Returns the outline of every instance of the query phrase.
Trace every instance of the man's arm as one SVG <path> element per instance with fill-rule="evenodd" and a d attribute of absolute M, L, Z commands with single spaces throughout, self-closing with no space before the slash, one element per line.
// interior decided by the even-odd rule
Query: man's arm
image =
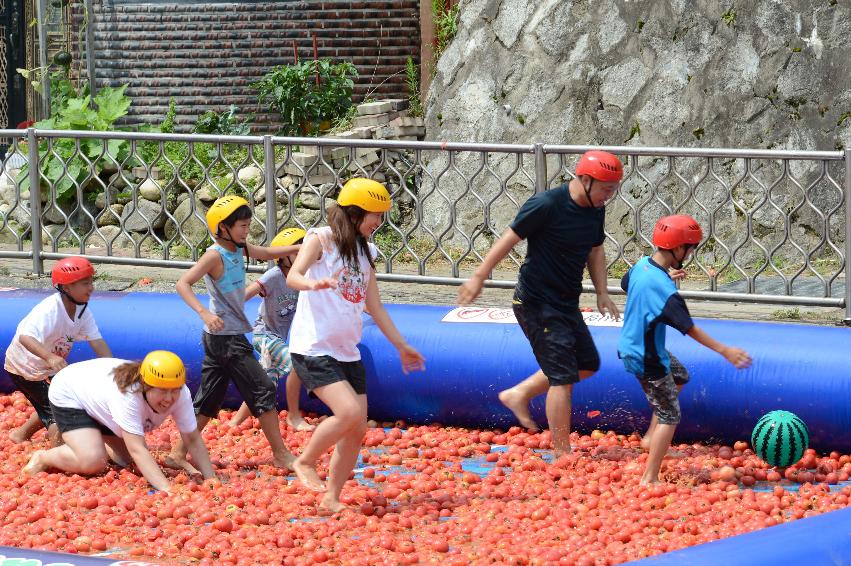
<path fill-rule="evenodd" d="M 504 259 L 515 245 L 522 240 L 510 226 L 503 234 L 493 245 L 480 265 L 473 274 L 459 289 L 457 299 L 458 304 L 465 305 L 472 303 L 481 293 L 484 283 L 488 275 L 500 261 Z"/>

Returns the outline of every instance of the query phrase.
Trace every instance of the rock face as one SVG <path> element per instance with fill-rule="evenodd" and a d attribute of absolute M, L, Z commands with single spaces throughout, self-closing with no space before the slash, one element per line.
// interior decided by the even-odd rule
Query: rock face
<path fill-rule="evenodd" d="M 717 1 L 661 0 L 657 2 L 560 0 L 463 0 L 457 35 L 439 60 L 426 103 L 427 139 L 502 143 L 770 149 L 833 150 L 851 147 L 851 3 L 840 0 L 758 0 L 740 5 Z M 818 228 L 819 218 L 802 193 L 818 180 L 821 163 L 799 162 L 787 167 L 763 162 L 749 170 L 743 159 L 712 166 L 720 181 L 711 186 L 712 176 L 705 177 L 708 162 L 639 158 L 606 225 L 620 239 L 640 232 L 648 236 L 655 217 L 682 203 L 703 222 L 715 221 L 719 237 L 733 234 L 751 220 L 772 230 L 785 213 L 795 212 L 806 225 L 801 237 L 820 240 L 830 228 Z M 499 233 L 517 209 L 508 196 L 520 203 L 533 193 L 535 168 L 532 155 L 523 156 L 519 174 L 515 157 L 491 155 L 493 171 L 508 182 L 500 183 L 481 175 L 470 180 L 482 161 L 479 154 L 459 153 L 451 165 L 445 152 L 427 163 L 427 176 L 442 174 L 439 199 L 432 194 L 425 201 L 425 226 L 438 234 L 452 209 L 466 232 Z M 574 158 L 548 157 L 548 187 L 570 178 Z M 835 206 L 834 187 L 815 185 L 808 197 L 825 213 Z M 708 211 L 689 206 L 698 196 Z M 448 234 L 453 244 L 466 247 L 464 239 Z M 651 185 L 660 198 L 647 203 Z M 841 183 L 844 176 L 839 168 L 829 170 Z M 496 198 L 489 210 L 481 203 Z M 640 227 L 633 222 L 633 216 L 641 217 Z M 474 247 L 486 247 L 487 237 Z M 772 187 L 778 175 L 785 179 Z"/>

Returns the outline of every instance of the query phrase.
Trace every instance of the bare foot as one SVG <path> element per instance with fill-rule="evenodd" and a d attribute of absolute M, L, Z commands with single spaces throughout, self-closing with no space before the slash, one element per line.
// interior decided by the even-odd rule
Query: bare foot
<path fill-rule="evenodd" d="M 522 394 L 514 388 L 509 388 L 499 393 L 498 397 L 500 401 L 506 407 L 514 414 L 521 426 L 531 431 L 536 432 L 541 430 L 532 418 L 528 406 L 528 402 Z"/>
<path fill-rule="evenodd" d="M 30 437 L 27 435 L 27 431 L 17 428 L 10 432 L 8 436 L 11 441 L 16 444 L 20 444 L 29 440 Z"/>
<path fill-rule="evenodd" d="M 648 435 L 646 435 L 641 439 L 640 444 L 640 448 L 645 451 L 649 451 L 650 447 L 650 439 Z"/>
<path fill-rule="evenodd" d="M 45 452 L 44 450 L 36 450 L 31 457 L 27 465 L 22 470 L 25 474 L 34 475 L 42 471 L 46 471 L 48 466 L 42 462 L 42 457 Z"/>
<path fill-rule="evenodd" d="M 660 480 L 656 479 L 652 480 L 650 479 L 646 479 L 642 478 L 641 482 L 640 480 L 640 485 L 651 485 L 663 483 Z"/>
<path fill-rule="evenodd" d="M 302 418 L 297 418 L 291 419 L 287 416 L 287 422 L 292 429 L 296 431 L 311 431 L 315 430 L 315 426 L 310 424 Z"/>
<path fill-rule="evenodd" d="M 573 452 L 572 448 L 569 444 L 566 448 L 553 449 L 553 461 L 557 460 L 565 456 L 570 456 Z"/>
<path fill-rule="evenodd" d="M 273 465 L 274 465 L 280 468 L 284 468 L 291 471 L 295 471 L 294 465 L 296 458 L 292 453 L 287 450 L 282 454 L 277 455 L 273 454 Z"/>
<path fill-rule="evenodd" d="M 200 474 L 201 472 L 190 463 L 186 458 L 182 458 L 174 454 L 169 454 L 164 458 L 163 463 L 166 467 L 178 470 L 183 470 L 190 474 Z"/>
<path fill-rule="evenodd" d="M 321 516 L 328 516 L 337 514 L 347 510 L 352 509 L 348 506 L 343 504 L 337 499 L 327 494 L 317 508 L 317 513 Z"/>
<path fill-rule="evenodd" d="M 313 491 L 322 492 L 326 491 L 326 487 L 319 477 L 315 468 L 309 465 L 301 463 L 296 459 L 292 464 L 292 469 L 295 473 L 299 481 L 309 489 Z"/>
<path fill-rule="evenodd" d="M 107 444 L 106 443 L 105 447 L 109 458 L 113 463 L 122 468 L 126 468 L 129 464 L 129 462 L 118 454 L 112 447 Z"/>

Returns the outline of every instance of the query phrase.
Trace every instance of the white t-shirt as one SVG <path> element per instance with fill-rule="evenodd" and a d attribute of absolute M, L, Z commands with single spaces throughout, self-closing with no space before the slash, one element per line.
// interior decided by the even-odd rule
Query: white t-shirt
<path fill-rule="evenodd" d="M 79 313 L 83 306 L 77 305 L 73 319 L 69 317 L 63 303 L 61 294 L 57 292 L 41 301 L 18 325 L 16 333 L 5 354 L 5 369 L 32 381 L 39 381 L 49 378 L 53 372 L 43 360 L 25 348 L 20 341 L 21 336 L 29 336 L 39 341 L 51 352 L 66 359 L 75 341 L 90 341 L 100 339 L 101 335 L 91 311 L 88 307 L 80 318 Z"/>
<path fill-rule="evenodd" d="M 185 385 L 181 389 L 179 397 L 167 413 L 156 413 L 147 402 L 140 390 L 136 388 L 122 394 L 114 381 L 113 369 L 129 361 L 115 358 L 98 358 L 72 364 L 61 370 L 52 378 L 49 390 L 49 401 L 59 407 L 81 409 L 97 421 L 112 430 L 118 437 L 122 437 L 122 430 L 133 434 L 142 435 L 155 429 L 162 424 L 169 415 L 173 417 L 179 431 L 183 433 L 193 432 L 197 427 L 195 415 L 189 390 Z"/>
<path fill-rule="evenodd" d="M 338 282 L 338 288 L 300 292 L 290 335 L 289 351 L 306 356 L 330 356 L 339 361 L 358 361 L 361 357 L 357 346 L 362 336 L 362 314 L 365 307 L 366 293 L 370 278 L 374 276 L 373 270 L 366 256 L 361 251 L 356 265 L 350 265 L 344 262 L 334 241 L 330 226 L 308 230 L 308 235 L 317 234 L 322 247 L 322 254 L 318 261 L 308 268 L 306 275 L 309 279 L 335 278 Z M 368 243 L 372 257 L 377 257 L 377 250 L 373 244 Z"/>

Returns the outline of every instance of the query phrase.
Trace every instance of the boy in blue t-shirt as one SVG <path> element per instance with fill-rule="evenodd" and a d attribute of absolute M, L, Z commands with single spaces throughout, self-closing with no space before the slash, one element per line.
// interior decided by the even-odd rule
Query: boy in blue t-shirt
<path fill-rule="evenodd" d="M 276 267 L 269 269 L 256 281 L 245 288 L 245 301 L 259 294 L 263 299 L 259 308 L 257 318 L 254 324 L 252 341 L 254 348 L 260 355 L 260 363 L 272 380 L 276 382 L 286 376 L 287 421 L 295 431 L 312 431 L 315 427 L 304 420 L 299 411 L 299 400 L 301 381 L 292 366 L 287 340 L 294 315 L 298 298 L 298 292 L 287 285 L 286 277 L 292 264 L 292 257 L 278 258 Z M 273 247 L 300 245 L 307 232 L 300 228 L 286 228 L 276 235 L 269 245 Z M 249 406 L 244 402 L 230 420 L 230 426 L 237 426 L 250 415 Z"/>
<path fill-rule="evenodd" d="M 641 480 L 642 484 L 658 483 L 662 459 L 670 446 L 676 426 L 681 418 L 677 387 L 671 365 L 678 365 L 665 350 L 665 325 L 670 326 L 723 356 L 738 369 L 750 367 L 751 359 L 744 350 L 719 343 L 694 324 L 687 307 L 667 270 L 679 270 L 702 239 L 702 230 L 694 219 L 686 215 L 661 217 L 654 230 L 653 242 L 658 248 L 652 256 L 640 259 L 623 278 L 621 286 L 628 294 L 624 317 L 624 323 L 618 346 L 618 353 L 628 371 L 636 375 L 654 412 L 653 420 L 645 438 L 649 445 L 649 455 L 646 468 Z"/>

